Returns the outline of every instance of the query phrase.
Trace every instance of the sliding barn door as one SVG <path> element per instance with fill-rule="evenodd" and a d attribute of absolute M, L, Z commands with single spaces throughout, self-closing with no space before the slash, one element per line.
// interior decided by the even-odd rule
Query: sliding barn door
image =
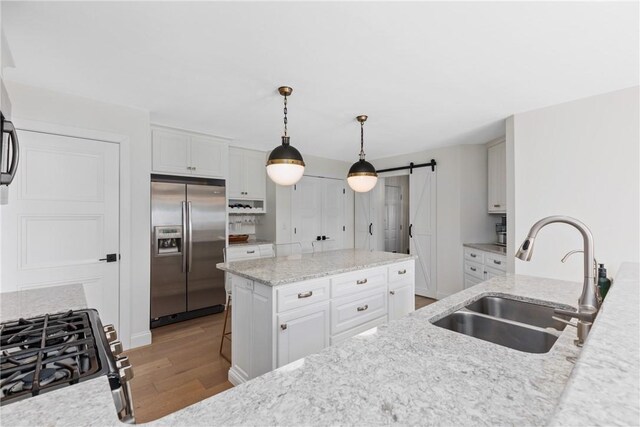
<path fill-rule="evenodd" d="M 436 172 L 428 168 L 414 169 L 410 177 L 410 253 L 417 256 L 415 276 L 415 294 L 433 298 L 437 298 L 436 267 Z"/>

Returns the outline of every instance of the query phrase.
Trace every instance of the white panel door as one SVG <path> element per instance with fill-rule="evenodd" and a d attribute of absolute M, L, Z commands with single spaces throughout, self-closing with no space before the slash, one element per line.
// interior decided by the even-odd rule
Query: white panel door
<path fill-rule="evenodd" d="M 292 242 L 300 242 L 302 245 L 302 250 L 307 253 L 313 251 L 312 243 L 316 241 L 318 236 L 322 237 L 322 180 L 319 178 L 304 176 L 301 180 L 292 187 L 291 214 L 292 230 Z"/>
<path fill-rule="evenodd" d="M 322 204 L 322 234 L 327 240 L 322 241 L 321 245 L 323 251 L 330 250 L 335 250 L 344 248 L 344 236 L 346 228 L 345 223 L 345 214 L 346 184 L 344 181 L 335 179 L 322 179 L 323 183 L 322 189 L 323 193 Z"/>
<path fill-rule="evenodd" d="M 34 132 L 21 131 L 21 162 L 10 195 L 9 205 L 2 208 L 2 291 L 8 291 L 80 283 L 84 285 L 88 306 L 97 309 L 104 324 L 113 323 L 117 329 L 119 314 L 119 262 L 100 262 L 108 253 L 119 254 L 119 145 L 110 143 Z"/>
<path fill-rule="evenodd" d="M 189 154 L 190 142 L 187 135 L 155 129 L 152 133 L 152 168 L 154 172 L 167 173 L 175 173 L 185 175 L 191 175 Z"/>
<path fill-rule="evenodd" d="M 191 136 L 190 139 L 190 163 L 192 174 L 194 175 L 219 178 L 225 179 L 227 175 L 228 155 L 228 147 L 226 142 L 219 141 L 212 138 Z"/>
<path fill-rule="evenodd" d="M 395 186 L 385 185 L 385 205 L 384 228 L 384 250 L 388 252 L 400 252 L 400 233 L 401 199 L 401 190 L 399 186 Z"/>
<path fill-rule="evenodd" d="M 420 168 L 414 170 L 410 177 L 410 253 L 417 256 L 415 276 L 415 290 L 416 294 L 432 298 L 437 298 L 436 269 L 436 172 L 428 168 Z"/>
<path fill-rule="evenodd" d="M 370 250 L 372 239 L 372 231 L 373 225 L 372 214 L 370 206 L 371 195 L 369 191 L 365 193 L 355 192 L 355 241 L 354 245 L 356 249 L 363 249 Z"/>
<path fill-rule="evenodd" d="M 329 302 L 325 302 L 312 305 L 308 307 L 278 315 L 277 338 L 277 366 L 280 367 L 306 356 L 320 351 L 329 345 L 329 339 L 330 317 L 329 319 L 330 307 Z"/>

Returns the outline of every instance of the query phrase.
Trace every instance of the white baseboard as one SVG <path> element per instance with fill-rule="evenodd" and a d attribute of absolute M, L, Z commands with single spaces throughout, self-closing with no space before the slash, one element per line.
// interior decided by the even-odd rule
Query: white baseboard
<path fill-rule="evenodd" d="M 130 341 L 130 348 L 134 348 L 143 346 L 148 345 L 152 343 L 152 336 L 150 331 L 146 331 L 144 332 L 135 334 L 131 336 Z"/>
<path fill-rule="evenodd" d="M 228 378 L 229 382 L 233 384 L 235 386 L 237 386 L 245 382 L 246 382 L 242 377 L 242 376 L 235 371 L 233 367 L 231 369 L 230 367 L 228 374 Z"/>

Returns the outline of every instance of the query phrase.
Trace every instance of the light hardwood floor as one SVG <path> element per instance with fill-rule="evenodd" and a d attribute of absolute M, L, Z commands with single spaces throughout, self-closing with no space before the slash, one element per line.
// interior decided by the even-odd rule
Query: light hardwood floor
<path fill-rule="evenodd" d="M 134 377 L 131 383 L 137 424 L 152 421 L 233 387 L 226 378 L 230 364 L 218 355 L 224 317 L 224 312 L 158 328 L 152 330 L 152 344 L 147 346 L 127 351 L 134 371 Z M 417 310 L 436 301 L 433 299 L 415 296 L 415 305 Z M 228 340 L 225 340 L 225 354 L 230 355 Z"/>

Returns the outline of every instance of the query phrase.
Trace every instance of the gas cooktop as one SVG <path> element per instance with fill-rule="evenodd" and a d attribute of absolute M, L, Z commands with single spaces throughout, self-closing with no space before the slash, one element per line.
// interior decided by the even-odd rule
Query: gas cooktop
<path fill-rule="evenodd" d="M 118 367 L 112 354 L 100 320 L 95 310 L 81 310 L 47 315 L 0 324 L 0 404 L 2 405 L 103 375 L 118 377 Z"/>

